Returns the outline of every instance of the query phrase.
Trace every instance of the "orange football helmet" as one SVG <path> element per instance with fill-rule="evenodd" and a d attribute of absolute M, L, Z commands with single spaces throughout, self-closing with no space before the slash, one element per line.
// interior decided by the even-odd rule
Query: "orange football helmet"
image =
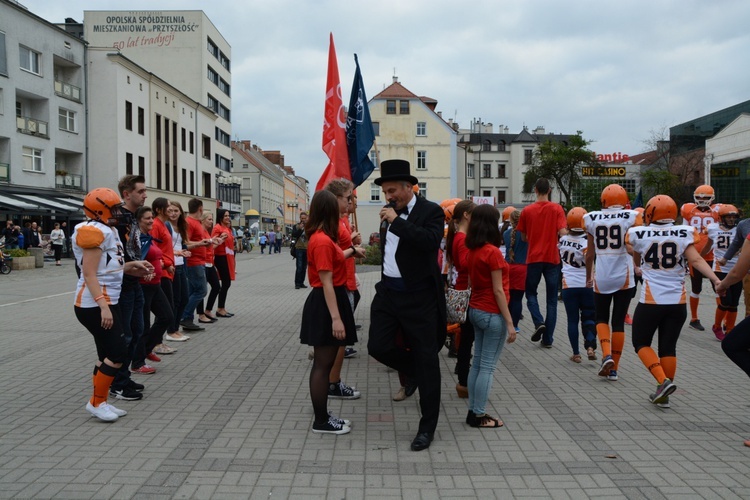
<path fill-rule="evenodd" d="M 701 185 L 696 188 L 694 192 L 694 198 L 695 204 L 699 207 L 710 207 L 715 198 L 715 192 L 713 188 L 709 185 Z"/>
<path fill-rule="evenodd" d="M 510 220 L 510 215 L 516 210 L 513 206 L 509 206 L 504 209 L 503 210 L 501 214 L 501 222 L 505 222 Z"/>
<path fill-rule="evenodd" d="M 656 222 L 673 222 L 676 220 L 678 212 L 677 206 L 674 200 L 670 197 L 666 195 L 656 195 L 648 201 L 644 210 L 644 221 L 646 225 Z"/>
<path fill-rule="evenodd" d="M 447 205 L 443 208 L 443 209 L 445 216 L 445 220 L 446 222 L 450 222 L 452 220 L 453 214 L 456 205 L 454 202 L 453 204 Z"/>
<path fill-rule="evenodd" d="M 96 188 L 88 193 L 84 199 L 83 204 L 83 209 L 91 219 L 98 221 L 111 226 L 117 224 L 125 215 L 121 210 L 123 203 L 121 199 L 117 193 L 111 189 L 107 188 Z"/>
<path fill-rule="evenodd" d="M 585 228 L 583 217 L 587 212 L 584 208 L 580 207 L 574 207 L 568 212 L 567 217 L 567 222 L 569 230 L 578 230 L 583 231 Z"/>
<path fill-rule="evenodd" d="M 718 213 L 721 221 L 726 227 L 732 228 L 736 226 L 739 218 L 739 212 L 737 208 L 733 205 L 729 204 L 722 204 L 720 208 Z"/>
<path fill-rule="evenodd" d="M 601 204 L 602 208 L 625 207 L 629 202 L 629 198 L 624 188 L 618 184 L 610 184 L 604 188 L 601 194 Z"/>

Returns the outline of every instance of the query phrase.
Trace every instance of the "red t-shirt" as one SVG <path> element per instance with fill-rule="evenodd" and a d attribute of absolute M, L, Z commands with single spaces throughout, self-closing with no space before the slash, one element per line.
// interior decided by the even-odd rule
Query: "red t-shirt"
<path fill-rule="evenodd" d="M 470 301 L 470 307 L 490 313 L 501 314 L 494 295 L 491 272 L 500 269 L 502 273 L 502 285 L 507 301 L 510 297 L 509 282 L 509 267 L 498 248 L 488 243 L 479 248 L 468 251 L 468 265 L 472 290 Z"/>
<path fill-rule="evenodd" d="M 227 255 L 227 248 L 234 250 L 234 238 L 231 229 L 224 226 L 220 224 L 216 224 L 213 228 L 212 233 L 212 237 L 218 237 L 223 233 L 227 233 L 227 237 L 224 242 L 224 243 L 218 246 L 214 250 L 214 255 L 221 256 Z"/>
<path fill-rule="evenodd" d="M 210 237 L 200 221 L 191 217 L 186 217 L 188 241 L 200 241 Z M 206 246 L 195 246 L 197 247 L 190 248 L 191 256 L 186 259 L 186 266 L 194 266 L 205 265 L 206 261 Z"/>
<path fill-rule="evenodd" d="M 462 232 L 456 232 L 454 235 L 451 251 L 451 255 L 454 267 L 457 273 L 455 289 L 460 290 L 464 290 L 468 288 L 469 273 L 468 262 L 469 249 L 465 244 L 466 234 Z"/>
<path fill-rule="evenodd" d="M 338 244 L 342 251 L 342 252 L 352 247 L 351 228 L 347 217 L 340 217 L 340 220 L 338 238 Z M 354 291 L 357 289 L 356 282 L 356 273 L 355 258 L 348 258 L 345 260 L 346 272 L 346 286 L 348 291 Z"/>
<path fill-rule="evenodd" d="M 162 274 L 163 274 L 162 267 L 162 251 L 152 239 L 152 241 L 147 252 L 146 259 L 154 268 L 154 276 L 152 280 L 146 281 L 140 278 L 139 282 L 143 284 L 154 285 L 160 285 Z"/>
<path fill-rule="evenodd" d="M 320 271 L 333 271 L 333 286 L 342 286 L 346 284 L 346 273 L 345 260 L 342 249 L 327 235 L 322 231 L 318 229 L 310 238 L 308 242 L 307 254 L 308 260 L 308 278 L 311 286 L 319 288 L 323 286 L 319 276 Z"/>
<path fill-rule="evenodd" d="M 558 245 L 558 231 L 567 227 L 566 215 L 562 207 L 557 203 L 546 201 L 538 201 L 526 207 L 522 210 L 517 230 L 525 234 L 528 245 L 526 264 L 537 263 L 541 262 L 555 264 L 560 264 Z"/>
<path fill-rule="evenodd" d="M 173 275 L 167 272 L 166 268 L 174 265 L 174 253 L 172 237 L 164 222 L 155 216 L 153 225 L 150 234 L 153 239 L 152 244 L 157 245 L 162 252 L 162 263 L 164 270 L 163 276 L 173 280 Z"/>

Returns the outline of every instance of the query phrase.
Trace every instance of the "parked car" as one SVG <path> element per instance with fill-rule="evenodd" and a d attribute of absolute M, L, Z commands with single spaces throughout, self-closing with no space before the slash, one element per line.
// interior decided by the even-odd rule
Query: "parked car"
<path fill-rule="evenodd" d="M 378 232 L 374 232 L 370 234 L 369 241 L 369 245 L 372 246 L 379 245 L 380 243 L 380 233 Z"/>

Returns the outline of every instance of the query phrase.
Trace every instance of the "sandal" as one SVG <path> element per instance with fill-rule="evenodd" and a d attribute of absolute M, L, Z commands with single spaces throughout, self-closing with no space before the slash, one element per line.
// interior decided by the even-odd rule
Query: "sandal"
<path fill-rule="evenodd" d="M 488 415 L 487 414 L 479 416 L 470 412 L 470 413 L 467 417 L 467 422 L 471 427 L 478 428 L 498 428 L 504 426 L 503 422 Z"/>
<path fill-rule="evenodd" d="M 570 357 L 570 360 L 576 363 L 581 363 L 581 359 L 582 359 L 580 354 L 575 354 Z"/>
<path fill-rule="evenodd" d="M 587 350 L 587 355 L 589 360 L 596 360 L 597 358 L 594 348 L 589 347 Z"/>

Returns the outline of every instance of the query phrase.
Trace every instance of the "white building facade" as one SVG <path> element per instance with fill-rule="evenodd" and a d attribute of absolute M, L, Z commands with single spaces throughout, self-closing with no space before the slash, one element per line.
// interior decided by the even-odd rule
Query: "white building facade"
<path fill-rule="evenodd" d="M 10 217 L 57 217 L 70 215 L 80 217 L 80 200 L 86 189 L 86 139 L 85 108 L 86 85 L 85 70 L 85 43 L 12 2 L 0 0 L 0 213 Z"/>

